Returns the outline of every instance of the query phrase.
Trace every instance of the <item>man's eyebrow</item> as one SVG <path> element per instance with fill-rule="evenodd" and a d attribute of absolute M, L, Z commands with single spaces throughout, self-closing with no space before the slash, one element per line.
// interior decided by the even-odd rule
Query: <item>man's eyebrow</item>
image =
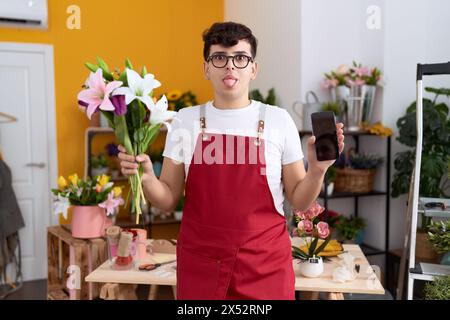
<path fill-rule="evenodd" d="M 249 53 L 245 51 L 234 51 L 233 54 L 244 54 L 249 55 Z M 214 52 L 210 55 L 221 54 L 227 54 L 227 52 L 223 51 L 217 51 L 215 52 Z"/>

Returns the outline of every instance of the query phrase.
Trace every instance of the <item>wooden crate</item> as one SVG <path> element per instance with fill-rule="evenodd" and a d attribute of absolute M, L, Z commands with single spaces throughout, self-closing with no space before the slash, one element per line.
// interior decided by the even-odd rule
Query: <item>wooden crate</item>
<path fill-rule="evenodd" d="M 91 300 L 98 297 L 100 290 L 99 286 L 93 283 L 88 283 L 83 280 L 90 272 L 107 260 L 107 255 L 106 240 L 102 238 L 90 239 L 79 239 L 73 238 L 70 232 L 61 226 L 52 226 L 47 229 L 47 246 L 48 268 L 47 298 L 51 300 L 63 300 L 67 299 L 78 300 Z M 70 265 L 79 267 L 80 285 L 78 289 L 69 289 L 67 286 L 67 281 L 71 275 L 68 273 Z"/>

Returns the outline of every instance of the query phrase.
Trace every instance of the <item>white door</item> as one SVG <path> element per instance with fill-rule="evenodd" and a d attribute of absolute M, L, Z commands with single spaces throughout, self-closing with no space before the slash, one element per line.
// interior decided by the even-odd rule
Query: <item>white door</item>
<path fill-rule="evenodd" d="M 25 223 L 25 228 L 21 229 L 19 233 L 22 250 L 22 271 L 24 280 L 47 278 L 46 226 L 56 222 L 51 213 L 51 202 L 50 187 L 56 183 L 56 157 L 54 109 L 53 58 L 51 46 L 37 45 L 0 43 L 0 111 L 11 115 L 17 118 L 17 122 L 9 123 L 0 123 L 0 147 L 4 160 L 12 172 L 13 186 Z M 1 224 L 8 221 L 0 221 Z"/>

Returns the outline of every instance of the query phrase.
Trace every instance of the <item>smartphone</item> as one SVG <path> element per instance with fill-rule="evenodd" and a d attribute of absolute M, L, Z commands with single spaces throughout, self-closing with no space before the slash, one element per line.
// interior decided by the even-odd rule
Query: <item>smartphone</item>
<path fill-rule="evenodd" d="M 318 161 L 332 160 L 336 160 L 339 156 L 339 149 L 336 128 L 336 122 L 334 113 L 331 111 L 326 111 L 324 112 L 316 112 L 311 114 L 312 131 L 314 136 L 316 137 L 315 145 L 316 155 Z"/>

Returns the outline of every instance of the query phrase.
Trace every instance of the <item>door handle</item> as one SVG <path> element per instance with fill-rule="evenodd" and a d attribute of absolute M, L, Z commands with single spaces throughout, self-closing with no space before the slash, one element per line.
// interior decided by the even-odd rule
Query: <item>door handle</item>
<path fill-rule="evenodd" d="M 40 163 L 30 163 L 26 164 L 26 167 L 31 167 L 44 168 L 46 164 L 42 162 Z"/>

